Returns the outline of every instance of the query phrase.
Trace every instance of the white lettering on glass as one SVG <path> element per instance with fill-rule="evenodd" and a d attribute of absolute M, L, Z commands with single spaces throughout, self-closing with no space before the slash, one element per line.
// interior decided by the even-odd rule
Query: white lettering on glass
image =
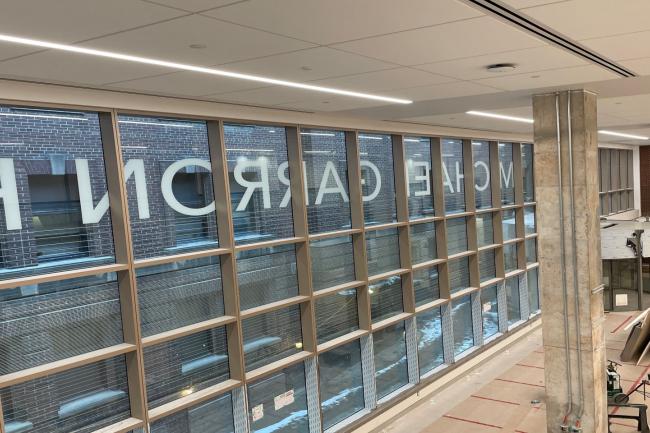
<path fill-rule="evenodd" d="M 215 211 L 215 205 L 214 201 L 204 207 L 196 208 L 190 208 L 184 205 L 177 200 L 173 192 L 172 185 L 175 174 L 183 168 L 189 166 L 198 166 L 210 171 L 211 167 L 208 161 L 196 158 L 190 158 L 178 161 L 170 165 L 163 174 L 161 181 L 161 189 L 163 197 L 169 206 L 174 210 L 184 215 L 193 216 L 200 216 L 208 214 Z"/>
<path fill-rule="evenodd" d="M 269 167 L 267 158 L 261 157 L 253 160 L 245 158 L 238 159 L 233 171 L 234 181 L 246 190 L 235 210 L 242 211 L 247 209 L 255 192 L 261 191 L 264 210 L 272 207 L 269 179 Z M 92 192 L 91 175 L 87 159 L 75 159 L 81 210 L 83 224 L 94 224 L 99 222 L 109 209 L 109 197 L 107 191 L 95 205 Z M 161 189 L 164 200 L 175 211 L 187 216 L 202 216 L 215 211 L 215 202 L 199 208 L 189 208 L 178 201 L 173 192 L 174 177 L 183 167 L 196 166 L 211 171 L 210 161 L 196 158 L 190 158 L 175 162 L 166 169 L 161 180 Z M 0 158 L 0 198 L 4 207 L 7 230 L 22 230 L 22 227 L 14 162 L 11 158 Z M 149 200 L 146 179 L 145 165 L 143 159 L 131 159 L 125 165 L 125 177 L 127 182 L 134 176 L 139 220 L 150 218 Z M 320 179 L 315 205 L 321 205 L 326 194 L 338 194 L 345 202 L 349 202 L 349 198 L 339 174 L 333 161 L 327 161 Z M 370 185 L 363 198 L 363 202 L 370 202 L 377 198 L 381 191 L 382 185 L 381 173 L 376 164 L 362 159 L 359 164 L 367 169 L 362 172 L 361 185 Z M 409 162 L 407 168 L 410 182 L 416 183 L 425 182 L 425 189 L 413 192 L 415 196 L 431 195 L 431 173 L 430 164 L 425 161 Z M 461 190 L 461 182 L 464 178 L 459 161 L 455 161 L 455 183 L 451 178 L 446 165 L 442 164 L 443 184 L 450 193 Z M 288 161 L 278 165 L 277 176 L 279 183 L 287 187 L 279 206 L 288 207 L 291 197 L 290 181 L 288 175 Z M 477 178 L 474 186 L 477 191 L 485 191 L 490 185 L 490 172 L 488 164 L 483 161 L 475 161 L 474 166 L 476 175 L 481 173 L 481 182 Z M 510 187 L 514 184 L 513 163 L 509 162 L 506 169 L 501 162 L 499 168 L 501 184 Z M 255 180 L 244 178 L 245 172 L 256 174 Z M 308 189 L 305 181 L 305 196 L 309 205 Z M 306 180 L 306 165 L 303 161 L 303 174 Z"/>
<path fill-rule="evenodd" d="M 21 230 L 22 227 L 17 188 L 13 159 L 4 158 L 0 158 L 0 198 L 3 202 L 5 211 L 5 219 L 7 230 Z"/>

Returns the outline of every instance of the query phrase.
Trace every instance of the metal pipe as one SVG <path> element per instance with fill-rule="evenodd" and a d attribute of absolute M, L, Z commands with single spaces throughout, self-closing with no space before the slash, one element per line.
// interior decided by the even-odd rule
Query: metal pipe
<path fill-rule="evenodd" d="M 579 388 L 579 409 L 576 424 L 579 425 L 584 411 L 584 386 L 582 366 L 581 339 L 581 329 L 580 304 L 578 282 L 577 243 L 575 198 L 574 185 L 572 137 L 571 116 L 571 92 L 568 92 L 567 103 L 568 146 L 569 158 L 570 205 L 571 211 L 572 247 L 572 254 L 574 305 L 575 310 L 574 317 L 576 332 L 576 342 L 578 370 Z"/>
<path fill-rule="evenodd" d="M 562 168 L 560 120 L 559 93 L 555 93 L 557 146 L 558 181 L 559 199 L 559 219 L 560 241 L 560 270 L 562 277 L 564 320 L 565 347 L 566 367 L 567 399 L 568 407 L 562 422 L 566 423 L 568 418 L 573 412 L 572 374 L 569 339 L 568 298 L 565 257 L 566 249 L 565 243 L 564 222 Z"/>

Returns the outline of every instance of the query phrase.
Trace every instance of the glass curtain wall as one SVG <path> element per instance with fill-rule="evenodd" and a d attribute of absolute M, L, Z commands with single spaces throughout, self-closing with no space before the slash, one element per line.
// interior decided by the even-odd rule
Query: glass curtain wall
<path fill-rule="evenodd" d="M 482 345 L 532 317 L 539 308 L 532 160 L 532 145 L 377 133 L 163 117 L 156 115 L 1 106 L 0 111 L 0 361 L 0 397 L 3 431 L 42 433 L 125 431 L 152 433 L 332 432 L 386 404 L 403 392 L 444 371 Z"/>
<path fill-rule="evenodd" d="M 599 157 L 600 177 L 599 189 L 600 193 L 600 215 L 606 216 L 623 212 L 634 209 L 633 150 L 600 148 L 598 153 Z"/>

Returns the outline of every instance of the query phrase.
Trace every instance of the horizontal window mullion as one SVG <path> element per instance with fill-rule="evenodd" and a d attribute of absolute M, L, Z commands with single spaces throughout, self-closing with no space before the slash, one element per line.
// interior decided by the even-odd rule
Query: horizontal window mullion
<path fill-rule="evenodd" d="M 134 261 L 134 267 L 137 269 L 154 266 L 173 263 L 178 261 L 189 260 L 207 257 L 217 256 L 230 253 L 232 251 L 227 248 L 216 248 L 207 250 L 190 252 L 174 255 L 164 256 L 152 258 L 137 260 Z"/>
<path fill-rule="evenodd" d="M 146 347 L 162 343 L 207 330 L 227 325 L 228 324 L 236 322 L 236 318 L 232 316 L 224 316 L 204 321 L 156 334 L 142 338 L 142 343 L 143 347 Z"/>
<path fill-rule="evenodd" d="M 105 265 L 89 268 L 63 271 L 54 273 L 17 278 L 0 281 L 0 290 L 10 289 L 22 286 L 39 284 L 48 282 L 61 281 L 76 278 L 123 271 L 129 270 L 129 266 L 125 264 L 112 264 L 110 265 Z"/>
<path fill-rule="evenodd" d="M 125 433 L 130 432 L 138 428 L 143 427 L 144 423 L 143 421 L 137 418 L 129 418 L 124 420 L 100 429 L 91 433 Z"/>

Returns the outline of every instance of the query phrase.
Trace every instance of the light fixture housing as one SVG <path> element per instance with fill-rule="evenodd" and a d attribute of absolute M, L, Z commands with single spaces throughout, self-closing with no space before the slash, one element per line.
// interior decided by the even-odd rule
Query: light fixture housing
<path fill-rule="evenodd" d="M 361 92 L 291 81 L 256 75 L 236 72 L 175 62 L 114 52 L 52 42 L 21 37 L 4 34 L 0 34 L 0 42 L 16 44 L 49 49 L 112 59 L 173 69 L 200 73 L 230 78 L 239 79 L 292 88 L 338 95 L 398 104 L 412 104 L 411 100 Z"/>
<path fill-rule="evenodd" d="M 531 124 L 535 123 L 533 119 L 515 116 L 504 115 L 500 114 L 480 111 L 472 110 L 466 112 L 466 114 L 485 117 L 497 119 L 501 120 L 505 120 L 518 122 Z"/>
<path fill-rule="evenodd" d="M 514 71 L 517 67 L 517 65 L 513 63 L 496 63 L 498 64 L 493 64 L 486 66 L 486 70 L 489 72 L 496 73 L 501 73 L 510 72 Z"/>
<path fill-rule="evenodd" d="M 605 135 L 615 136 L 616 137 L 632 139 L 641 140 L 650 140 L 650 137 L 643 136 L 632 134 L 622 133 L 613 131 L 605 130 L 598 130 L 598 133 Z"/>

